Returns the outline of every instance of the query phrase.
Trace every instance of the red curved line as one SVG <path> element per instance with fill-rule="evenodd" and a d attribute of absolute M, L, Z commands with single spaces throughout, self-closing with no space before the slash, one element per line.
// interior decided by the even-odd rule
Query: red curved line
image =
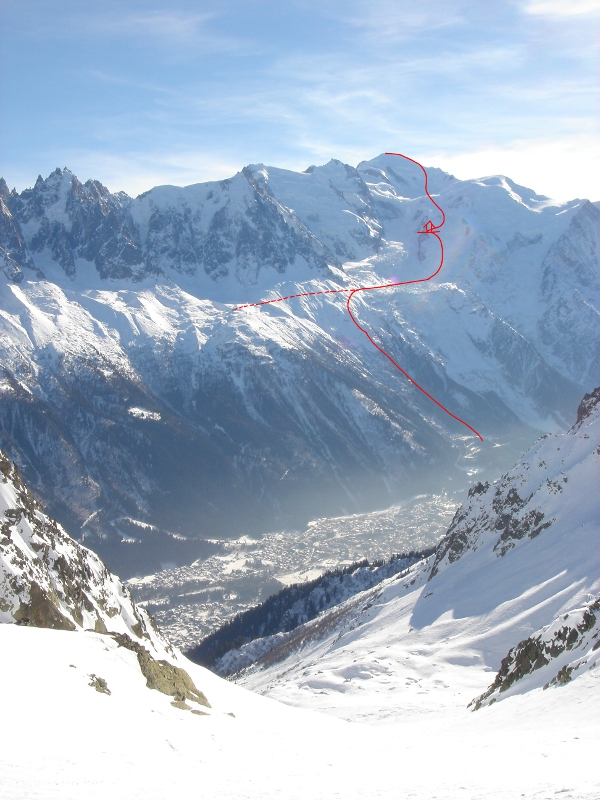
<path fill-rule="evenodd" d="M 438 232 L 445 223 L 446 219 L 444 211 L 432 198 L 428 189 L 428 177 L 426 169 L 420 163 L 409 157 L 399 153 L 386 153 L 386 155 L 392 155 L 404 158 L 420 167 L 424 175 L 424 187 L 428 198 L 443 216 L 440 224 L 436 226 L 429 220 L 417 234 L 432 235 L 438 240 L 440 247 L 440 261 L 436 270 L 428 277 L 406 281 L 400 281 L 380 285 L 345 289 L 327 290 L 315 292 L 309 292 L 237 306 L 232 310 L 236 311 L 247 308 L 265 305 L 290 299 L 317 295 L 349 292 L 346 305 L 349 316 L 358 329 L 364 334 L 375 348 L 381 353 L 421 392 L 451 417 L 462 424 L 470 430 L 483 442 L 483 437 L 468 423 L 450 411 L 415 381 L 381 346 L 376 343 L 368 331 L 360 325 L 351 310 L 350 303 L 354 295 L 359 292 L 369 291 L 427 282 L 438 275 L 442 268 L 444 261 L 444 246 Z"/>
<path fill-rule="evenodd" d="M 481 435 L 471 426 L 463 420 L 451 412 L 443 405 L 415 381 L 385 350 L 376 343 L 366 329 L 359 324 L 352 313 L 350 306 L 350 302 L 353 296 L 357 292 L 362 290 L 357 288 L 349 295 L 346 305 L 349 315 L 354 323 L 367 337 L 373 346 L 387 358 L 411 383 L 451 417 L 460 422 L 468 428 L 483 441 Z"/>
<path fill-rule="evenodd" d="M 398 153 L 386 152 L 385 155 L 392 155 L 396 156 L 401 157 L 419 166 L 424 174 L 425 185 L 425 191 L 429 199 L 436 207 L 441 212 L 442 216 L 442 221 L 439 226 L 434 227 L 441 228 L 445 223 L 445 213 L 441 207 L 433 199 L 428 190 L 428 175 L 426 170 L 422 164 L 411 158 L 405 155 Z"/>

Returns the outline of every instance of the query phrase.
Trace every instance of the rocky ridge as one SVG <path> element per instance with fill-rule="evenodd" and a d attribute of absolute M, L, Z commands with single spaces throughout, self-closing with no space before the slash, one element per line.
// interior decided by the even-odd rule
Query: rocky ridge
<path fill-rule="evenodd" d="M 543 685 L 544 690 L 552 686 L 563 686 L 578 675 L 596 667 L 599 658 L 600 636 L 600 598 L 596 598 L 582 606 L 562 615 L 512 648 L 502 661 L 494 683 L 480 696 L 471 702 L 474 710 L 490 705 L 505 696 L 510 696 L 512 687 L 519 682 L 516 688 L 520 691 L 526 691 Z"/>
<path fill-rule="evenodd" d="M 492 544 L 492 550 L 499 557 L 503 556 L 525 537 L 534 538 L 557 521 L 549 509 L 560 505 L 560 496 L 567 487 L 570 467 L 581 444 L 577 433 L 586 422 L 593 432 L 583 434 L 586 439 L 597 437 L 597 422 L 590 426 L 590 416 L 597 420 L 600 391 L 600 387 L 585 395 L 578 409 L 576 423 L 565 437 L 543 437 L 516 466 L 493 485 L 478 483 L 469 490 L 467 503 L 459 508 L 445 536 L 438 546 L 429 577 L 429 581 L 441 570 L 460 559 L 467 551 L 477 549 L 484 540 L 489 541 L 490 535 L 497 537 Z M 593 459 L 599 454 L 592 449 L 588 457 Z"/>
<path fill-rule="evenodd" d="M 34 269 L 34 254 L 47 253 L 70 280 L 77 276 L 77 262 L 91 262 L 101 279 L 141 281 L 145 278 L 168 274 L 172 270 L 176 273 L 192 275 L 200 271 L 213 280 L 223 279 L 232 271 L 241 283 L 255 283 L 261 269 L 273 269 L 280 274 L 298 261 L 327 276 L 329 263 L 339 263 L 335 255 L 315 237 L 291 211 L 273 197 L 267 186 L 248 167 L 232 179 L 207 184 L 187 190 L 166 187 L 148 192 L 134 200 L 123 193 L 112 194 L 98 181 L 88 180 L 84 185 L 66 168 L 58 169 L 44 180 L 40 175 L 34 187 L 21 193 L 9 192 L 5 182 L 0 183 L 3 258 L 8 277 L 19 284 Z"/>

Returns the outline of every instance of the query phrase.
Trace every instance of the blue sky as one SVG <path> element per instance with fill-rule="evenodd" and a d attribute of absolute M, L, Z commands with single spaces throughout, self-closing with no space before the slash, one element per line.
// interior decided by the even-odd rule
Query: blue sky
<path fill-rule="evenodd" d="M 269 0 L 172 0 L 168 3 L 145 0 L 4 0 L 1 12 L 1 85 L 0 174 L 19 189 L 32 185 L 38 175 L 66 165 L 83 180 L 94 176 L 112 189 L 135 194 L 162 183 L 183 184 L 228 177 L 250 162 L 300 169 L 336 158 L 355 165 L 386 150 L 400 151 L 466 178 L 501 172 L 538 191 L 562 199 L 583 195 L 599 200 L 598 152 L 600 148 L 597 51 L 600 17 L 600 0 Z"/>

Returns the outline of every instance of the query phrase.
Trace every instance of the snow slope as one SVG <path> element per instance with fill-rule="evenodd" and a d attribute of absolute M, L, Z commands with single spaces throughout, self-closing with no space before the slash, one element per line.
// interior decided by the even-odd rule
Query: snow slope
<path fill-rule="evenodd" d="M 502 700 L 501 706 L 517 694 L 530 695 L 551 706 L 568 682 L 578 683 L 586 702 L 598 703 L 598 599 L 600 595 L 600 508 L 597 490 L 600 453 L 600 389 L 583 401 L 578 422 L 568 433 L 541 438 L 508 473 L 493 485 L 474 485 L 433 557 L 412 568 L 408 574 L 355 597 L 304 626 L 255 665 L 239 675 L 240 684 L 287 703 L 319 709 L 346 719 L 379 722 L 411 718 L 434 718 L 441 708 L 461 716 L 469 704 L 487 690 L 499 670 L 498 680 L 482 702 Z M 475 713 L 489 714 L 488 707 Z"/>
<path fill-rule="evenodd" d="M 592 672 L 556 691 L 516 696 L 476 713 L 439 704 L 427 712 L 398 714 L 393 724 L 376 727 L 341 721 L 316 712 L 291 708 L 252 694 L 188 662 L 180 661 L 211 703 L 204 716 L 172 707 L 169 697 L 147 688 L 132 652 L 117 647 L 113 639 L 100 634 L 0 625 L 0 649 L 7 656 L 0 659 L 2 718 L 0 729 L 0 797 L 6 800 L 64 800 L 97 799 L 159 800 L 181 796 L 235 800 L 322 800 L 400 797 L 443 800 L 504 800 L 515 797 L 537 800 L 558 796 L 574 800 L 594 800 L 600 791 L 595 759 L 599 743 L 597 720 L 598 681 Z M 104 679 L 111 694 L 95 691 L 92 676 Z M 406 691 L 398 684 L 389 687 L 388 703 Z"/>

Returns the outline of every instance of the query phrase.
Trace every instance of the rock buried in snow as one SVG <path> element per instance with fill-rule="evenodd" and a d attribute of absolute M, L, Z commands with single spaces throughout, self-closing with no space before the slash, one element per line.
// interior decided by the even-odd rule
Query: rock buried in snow
<path fill-rule="evenodd" d="M 92 673 L 89 676 L 90 679 L 89 686 L 93 687 L 97 692 L 109 695 L 111 695 L 111 691 L 108 687 L 106 680 Z"/>
<path fill-rule="evenodd" d="M 156 660 L 144 646 L 130 638 L 127 634 L 111 633 L 118 645 L 136 653 L 141 672 L 146 679 L 147 687 L 161 692 L 174 698 L 173 705 L 184 710 L 191 710 L 185 701 L 190 700 L 203 706 L 210 708 L 210 704 L 204 694 L 198 690 L 187 672 L 183 669 L 172 664 L 165 660 Z"/>

